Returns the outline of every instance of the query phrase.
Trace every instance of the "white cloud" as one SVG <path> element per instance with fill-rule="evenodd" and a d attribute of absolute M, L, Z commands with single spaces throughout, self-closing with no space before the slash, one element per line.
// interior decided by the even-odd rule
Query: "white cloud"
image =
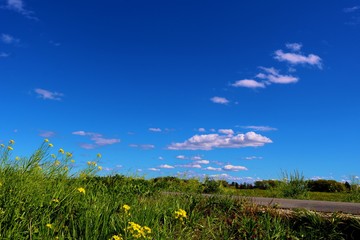
<path fill-rule="evenodd" d="M 287 48 L 293 51 L 297 52 L 301 50 L 302 46 L 302 44 L 300 43 L 287 43 L 286 46 Z"/>
<path fill-rule="evenodd" d="M 235 132 L 231 129 L 219 129 L 218 132 L 224 134 L 229 135 L 233 135 L 234 133 Z"/>
<path fill-rule="evenodd" d="M 216 96 L 210 99 L 210 100 L 215 103 L 222 104 L 228 104 L 229 102 L 230 101 L 225 98 Z"/>
<path fill-rule="evenodd" d="M 157 158 L 160 160 L 164 160 L 164 157 L 160 156 Z"/>
<path fill-rule="evenodd" d="M 5 8 L 12 10 L 19 13 L 28 18 L 34 20 L 39 20 L 34 16 L 33 12 L 26 9 L 25 10 L 25 5 L 23 0 L 7 0 L 7 3 Z"/>
<path fill-rule="evenodd" d="M 196 163 L 194 164 L 209 164 L 209 161 L 207 160 L 199 160 L 194 162 Z"/>
<path fill-rule="evenodd" d="M 156 168 L 148 168 L 148 170 L 153 171 L 160 171 L 160 169 Z"/>
<path fill-rule="evenodd" d="M 263 159 L 263 157 L 252 156 L 249 156 L 244 158 L 246 160 L 252 160 L 259 159 Z"/>
<path fill-rule="evenodd" d="M 149 128 L 148 130 L 151 132 L 160 132 L 163 131 L 159 128 Z"/>
<path fill-rule="evenodd" d="M 242 126 L 242 128 L 246 129 L 250 129 L 256 131 L 275 131 L 279 129 L 267 126 L 257 126 L 251 125 L 253 126 Z"/>
<path fill-rule="evenodd" d="M 184 165 L 176 165 L 176 167 L 187 168 L 196 168 L 200 169 L 201 167 L 201 165 L 199 164 L 186 164 Z"/>
<path fill-rule="evenodd" d="M 275 56 L 274 58 L 279 61 L 284 61 L 294 65 L 299 64 L 305 64 L 314 65 L 320 68 L 322 67 L 322 59 L 318 56 L 314 54 L 310 54 L 307 56 L 301 54 L 295 53 L 286 53 L 281 50 L 277 50 L 276 52 L 275 50 Z"/>
<path fill-rule="evenodd" d="M 45 100 L 47 99 L 52 100 L 61 100 L 61 96 L 62 98 L 64 95 L 64 94 L 56 92 L 52 92 L 48 90 L 38 88 L 33 91 L 39 95 L 37 96 Z"/>
<path fill-rule="evenodd" d="M 198 156 L 194 156 L 190 159 L 195 160 L 202 160 L 202 157 Z"/>
<path fill-rule="evenodd" d="M 12 36 L 8 34 L 2 34 L 0 38 L 2 42 L 7 44 L 18 43 L 19 41 L 19 39 L 17 39 Z"/>
<path fill-rule="evenodd" d="M 272 143 L 272 140 L 266 137 L 261 135 L 254 132 L 248 132 L 245 134 L 238 134 L 233 136 L 225 135 L 214 134 L 196 135 L 181 143 L 173 143 L 166 148 L 172 150 L 211 150 L 217 148 L 232 148 L 253 147 L 257 147 L 265 145 L 267 143 Z"/>
<path fill-rule="evenodd" d="M 55 132 L 51 131 L 40 131 L 39 137 L 40 136 L 46 138 L 50 138 L 55 136 Z"/>
<path fill-rule="evenodd" d="M 159 168 L 168 169 L 172 169 L 176 167 L 170 165 L 164 164 L 162 165 L 160 165 Z"/>
<path fill-rule="evenodd" d="M 10 56 L 10 54 L 2 52 L 0 52 L 0 58 L 5 58 Z"/>
<path fill-rule="evenodd" d="M 201 132 L 206 132 L 206 129 L 204 128 L 199 128 L 198 131 Z"/>
<path fill-rule="evenodd" d="M 262 79 L 267 79 L 270 83 L 287 84 L 292 83 L 296 83 L 299 79 L 296 77 L 289 75 L 281 75 L 277 69 L 273 68 L 259 67 L 261 69 L 267 73 L 268 74 L 261 73 L 257 74 L 257 76 L 255 77 Z"/>
<path fill-rule="evenodd" d="M 89 144 L 85 143 L 80 144 L 81 147 L 87 149 L 91 149 L 102 146 L 115 144 L 120 142 L 120 139 L 112 138 L 104 138 L 102 134 L 91 132 L 79 131 L 75 131 L 71 133 L 74 135 L 85 136 L 89 136 L 90 138 L 94 143 L 93 144 Z"/>
<path fill-rule="evenodd" d="M 155 145 L 149 144 L 129 144 L 129 146 L 135 148 L 139 148 L 143 150 L 150 150 L 155 148 Z"/>
<path fill-rule="evenodd" d="M 181 160 L 187 159 L 186 156 L 183 155 L 179 155 L 175 157 L 178 159 L 182 159 Z"/>
<path fill-rule="evenodd" d="M 208 168 L 205 168 L 205 170 L 214 171 L 222 171 L 222 168 L 206 167 Z"/>
<path fill-rule="evenodd" d="M 234 87 L 238 87 L 255 88 L 265 88 L 265 84 L 263 82 L 259 82 L 255 80 L 249 79 L 242 79 L 244 80 L 239 80 L 232 84 L 230 85 Z"/>
<path fill-rule="evenodd" d="M 354 12 L 358 10 L 360 10 L 360 6 L 352 6 L 354 7 L 345 8 L 342 10 L 346 13 L 350 13 Z"/>
<path fill-rule="evenodd" d="M 241 166 L 225 165 L 222 169 L 226 171 L 237 171 L 244 170 L 248 170 L 246 167 L 242 166 Z"/>

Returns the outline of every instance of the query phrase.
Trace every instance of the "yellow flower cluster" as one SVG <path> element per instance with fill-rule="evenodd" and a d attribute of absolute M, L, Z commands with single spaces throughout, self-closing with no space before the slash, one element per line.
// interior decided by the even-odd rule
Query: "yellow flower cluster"
<path fill-rule="evenodd" d="M 76 189 L 78 190 L 77 191 L 81 193 L 85 194 L 85 189 L 81 187 Z"/>
<path fill-rule="evenodd" d="M 11 145 L 15 144 L 15 141 L 14 140 L 10 140 L 9 143 Z"/>
<path fill-rule="evenodd" d="M 122 207 L 125 213 L 130 216 L 129 210 L 132 208 L 128 205 L 126 204 L 125 203 Z"/>
<path fill-rule="evenodd" d="M 90 165 L 97 166 L 97 163 L 94 161 L 90 162 L 92 161 L 88 161 L 87 163 L 90 167 Z"/>
<path fill-rule="evenodd" d="M 123 240 L 122 236 L 120 235 L 122 234 L 117 234 L 119 235 L 113 235 L 111 239 L 108 240 Z"/>
<path fill-rule="evenodd" d="M 177 209 L 179 210 L 175 211 L 175 218 L 181 220 L 179 221 L 183 221 L 186 217 L 187 219 L 187 214 L 185 210 L 181 209 Z"/>
<path fill-rule="evenodd" d="M 59 153 L 64 154 L 65 152 L 61 147 L 59 150 Z"/>
<path fill-rule="evenodd" d="M 127 230 L 132 236 L 133 237 L 137 239 L 140 238 L 145 238 L 151 239 L 151 237 L 149 235 L 151 234 L 151 230 L 150 228 L 146 226 L 142 226 L 138 224 L 133 222 L 129 222 L 128 225 Z"/>

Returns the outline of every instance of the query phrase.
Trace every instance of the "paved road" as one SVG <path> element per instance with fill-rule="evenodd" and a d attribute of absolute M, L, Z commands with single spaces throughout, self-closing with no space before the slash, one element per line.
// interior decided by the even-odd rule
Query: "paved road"
<path fill-rule="evenodd" d="M 231 196 L 235 198 L 247 199 L 259 205 L 268 206 L 277 206 L 278 208 L 289 209 L 297 209 L 295 208 L 302 209 L 313 210 L 313 211 L 329 213 L 335 212 L 339 212 L 356 215 L 360 215 L 360 203 L 338 202 L 323 201 L 311 200 L 301 200 L 289 199 L 273 198 L 257 197 L 253 197 Z M 181 194 L 183 193 L 168 192 L 164 192 L 164 194 Z M 216 195 L 208 194 L 202 194 L 205 196 L 210 197 Z M 230 196 L 228 195 L 222 195 L 225 196 Z"/>
<path fill-rule="evenodd" d="M 357 215 L 360 215 L 360 203 L 336 202 L 325 201 L 309 200 L 298 200 L 290 199 L 270 198 L 256 197 L 248 198 L 248 199 L 259 205 L 272 206 L 276 205 L 280 208 L 289 209 L 302 208 L 315 211 L 322 212 L 340 212 Z"/>

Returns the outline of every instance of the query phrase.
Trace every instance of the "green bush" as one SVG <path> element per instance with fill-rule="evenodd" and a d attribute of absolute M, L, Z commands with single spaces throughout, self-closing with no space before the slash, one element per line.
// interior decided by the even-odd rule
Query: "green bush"
<path fill-rule="evenodd" d="M 309 180 L 308 183 L 308 187 L 310 191 L 317 192 L 342 192 L 346 191 L 346 189 L 345 185 L 341 183 L 334 180 L 328 180 L 320 179 L 318 180 Z"/>
<path fill-rule="evenodd" d="M 282 183 L 278 188 L 280 189 L 282 197 L 289 198 L 297 198 L 301 199 L 303 198 L 307 198 L 309 189 L 308 188 L 307 181 L 306 183 L 305 178 L 302 173 L 297 172 L 299 171 L 295 171 L 291 174 L 289 174 L 285 172 L 283 172 L 283 179 Z"/>

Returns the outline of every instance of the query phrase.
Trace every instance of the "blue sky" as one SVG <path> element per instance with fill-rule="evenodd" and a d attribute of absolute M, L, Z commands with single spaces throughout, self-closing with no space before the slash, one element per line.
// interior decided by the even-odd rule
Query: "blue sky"
<path fill-rule="evenodd" d="M 176 176 L 201 177 L 205 175 L 238 182 L 281 177 L 281 171 L 300 170 L 308 178 L 330 178 L 341 180 L 360 175 L 359 123 L 360 119 L 360 1 L 256 1 L 189 1 L 185 0 L 163 1 L 68 1 L 1 0 L 0 5 L 0 69 L 1 95 L 0 142 L 5 143 L 11 139 L 16 141 L 13 156 L 28 156 L 46 137 L 55 145 L 53 152 L 60 148 L 74 153 L 77 168 L 81 168 L 98 153 L 102 154 L 101 164 L 104 168 L 101 174 L 122 173 L 149 177 L 164 176 Z"/>

